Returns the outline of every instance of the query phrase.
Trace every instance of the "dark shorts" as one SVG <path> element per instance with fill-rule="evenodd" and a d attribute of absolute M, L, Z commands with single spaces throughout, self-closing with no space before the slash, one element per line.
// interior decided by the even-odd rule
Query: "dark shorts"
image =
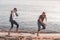
<path fill-rule="evenodd" d="M 42 29 L 45 29 L 45 27 L 42 23 L 38 22 L 37 25 L 38 23 L 38 31 L 40 31 L 42 25 Z"/>
<path fill-rule="evenodd" d="M 11 28 L 13 28 L 14 23 L 17 27 L 18 29 L 19 25 L 15 20 L 10 21 L 11 23 Z"/>

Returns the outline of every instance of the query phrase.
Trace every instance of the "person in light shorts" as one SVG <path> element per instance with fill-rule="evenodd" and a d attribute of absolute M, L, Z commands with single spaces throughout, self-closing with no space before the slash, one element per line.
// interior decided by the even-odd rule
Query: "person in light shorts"
<path fill-rule="evenodd" d="M 44 29 L 46 28 L 46 24 L 43 22 L 45 18 L 47 22 L 47 20 L 46 15 L 44 11 L 39 17 L 38 20 L 38 24 L 37 22 L 38 26 L 38 29 L 37 36 L 39 36 L 39 32 L 41 29 L 41 25 L 43 30 Z"/>

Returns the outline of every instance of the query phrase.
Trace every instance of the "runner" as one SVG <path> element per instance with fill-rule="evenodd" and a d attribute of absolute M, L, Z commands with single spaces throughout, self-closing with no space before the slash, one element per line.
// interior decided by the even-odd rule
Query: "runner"
<path fill-rule="evenodd" d="M 11 28 L 9 30 L 8 34 L 10 37 L 10 32 L 13 27 L 14 23 L 17 27 L 16 28 L 16 32 L 18 32 L 18 29 L 19 25 L 16 21 L 16 17 L 18 16 L 17 12 L 17 8 L 14 8 L 11 12 L 10 16 L 10 20 L 9 20 L 11 24 Z"/>
<path fill-rule="evenodd" d="M 39 36 L 39 32 L 41 29 L 41 25 L 43 30 L 44 29 L 46 28 L 46 24 L 43 22 L 45 18 L 47 22 L 47 20 L 46 15 L 44 11 L 39 17 L 38 22 L 38 29 L 37 36 Z"/>

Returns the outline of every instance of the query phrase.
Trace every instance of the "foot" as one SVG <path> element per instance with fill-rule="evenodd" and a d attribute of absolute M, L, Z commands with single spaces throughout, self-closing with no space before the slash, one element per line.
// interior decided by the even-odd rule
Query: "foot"
<path fill-rule="evenodd" d="M 16 28 L 16 32 L 19 33 L 18 28 Z"/>
<path fill-rule="evenodd" d="M 39 36 L 39 30 L 37 33 L 37 36 Z"/>
<path fill-rule="evenodd" d="M 8 37 L 12 37 L 10 35 L 6 35 Z"/>
<path fill-rule="evenodd" d="M 20 32 L 16 30 L 16 33 L 20 33 Z"/>
<path fill-rule="evenodd" d="M 39 36 L 39 33 L 37 33 L 37 36 Z"/>
<path fill-rule="evenodd" d="M 8 32 L 8 36 L 10 36 L 10 32 Z"/>

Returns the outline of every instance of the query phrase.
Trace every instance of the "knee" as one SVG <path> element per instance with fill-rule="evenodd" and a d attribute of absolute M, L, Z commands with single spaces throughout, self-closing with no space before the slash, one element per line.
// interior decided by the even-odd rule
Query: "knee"
<path fill-rule="evenodd" d="M 11 25 L 11 28 L 13 28 L 13 25 Z"/>
<path fill-rule="evenodd" d="M 38 28 L 38 31 L 40 31 L 40 28 Z"/>
<path fill-rule="evenodd" d="M 19 25 L 19 23 L 17 26 L 18 29 Z"/>
<path fill-rule="evenodd" d="M 46 29 L 44 26 L 43 29 Z"/>
<path fill-rule="evenodd" d="M 40 31 L 40 29 L 37 30 Z"/>

